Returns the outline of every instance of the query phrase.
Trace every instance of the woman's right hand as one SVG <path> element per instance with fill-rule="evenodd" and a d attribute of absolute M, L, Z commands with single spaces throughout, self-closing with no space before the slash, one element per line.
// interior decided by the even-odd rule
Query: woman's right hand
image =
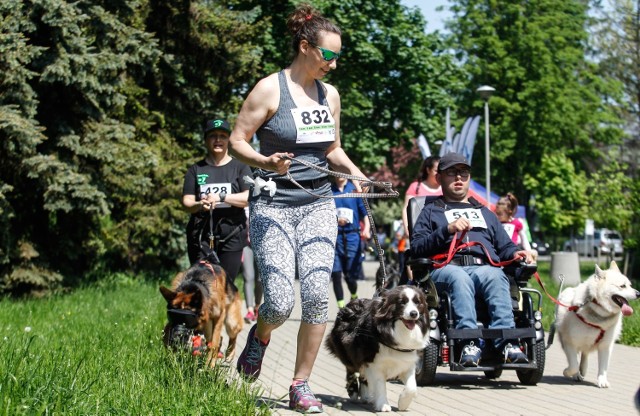
<path fill-rule="evenodd" d="M 289 169 L 291 164 L 291 160 L 289 158 L 293 157 L 294 155 L 290 153 L 275 153 L 267 158 L 266 167 L 268 169 L 276 172 L 281 175 L 286 174 Z"/>

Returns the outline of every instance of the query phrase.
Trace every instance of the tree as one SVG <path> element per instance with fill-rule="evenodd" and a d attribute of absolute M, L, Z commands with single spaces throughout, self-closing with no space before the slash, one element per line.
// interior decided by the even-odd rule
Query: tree
<path fill-rule="evenodd" d="M 462 76 L 437 34 L 425 34 L 425 20 L 418 10 L 409 10 L 397 1 L 374 0 L 370 1 L 357 0 L 320 2 L 326 4 L 325 13 L 336 20 L 343 31 L 344 59 L 330 79 L 341 93 L 343 104 L 342 124 L 345 149 L 360 163 L 372 171 L 386 161 L 389 166 L 392 162 L 389 150 L 396 145 L 402 145 L 409 149 L 413 146 L 413 139 L 422 132 L 431 144 L 444 136 L 443 120 L 446 108 L 452 103 L 452 96 L 460 89 Z"/>
<path fill-rule="evenodd" d="M 19 285 L 45 288 L 60 278 L 54 270 L 72 277 L 108 272 L 173 269 L 185 250 L 183 225 L 186 220 L 177 203 L 185 167 L 202 149 L 199 133 L 202 120 L 214 111 L 231 112 L 239 108 L 238 90 L 256 74 L 251 70 L 260 59 L 253 49 L 246 49 L 247 39 L 260 38 L 262 26 L 252 24 L 251 14 L 230 11 L 208 1 L 174 4 L 135 2 L 131 3 L 91 1 L 75 3 L 58 0 L 37 0 L 29 2 L 8 1 L 1 4 L 1 64 L 0 128 L 3 162 L 0 172 L 0 220 L 2 224 L 0 284 L 4 290 L 20 291 Z M 224 62 L 213 66 L 207 62 Z"/>
<path fill-rule="evenodd" d="M 44 288 L 59 278 L 56 272 L 81 273 L 99 260 L 99 252 L 96 248 L 100 219 L 111 215 L 119 209 L 117 194 L 130 195 L 144 190 L 149 183 L 145 175 L 156 160 L 147 145 L 134 141 L 136 126 L 116 118 L 129 105 L 127 85 L 131 74 L 143 74 L 152 67 L 159 54 L 150 35 L 123 23 L 131 10 L 122 10 L 122 19 L 96 4 L 53 1 L 8 2 L 2 5 L 3 46 L 13 54 L 3 54 L 3 67 L 16 71 L 3 71 L 2 82 L 11 92 L 0 97 L 2 108 L 0 137 L 3 144 L 3 164 L 2 177 L 12 188 L 4 187 L 10 218 L 7 228 L 9 237 L 2 240 L 6 263 L 2 266 L 3 288 L 19 290 L 21 283 Z M 109 173 L 111 181 L 103 181 L 103 173 Z"/>
<path fill-rule="evenodd" d="M 588 2 L 581 0 L 548 0 L 512 1 L 458 0 L 452 2 L 455 19 L 449 28 L 452 33 L 450 44 L 455 50 L 458 58 L 470 75 L 468 91 L 461 101 L 462 113 L 480 112 L 481 100 L 474 93 L 475 88 L 485 83 L 497 89 L 490 102 L 491 118 L 491 171 L 493 188 L 500 192 L 515 191 L 519 199 L 526 204 L 531 194 L 535 195 L 537 203 L 545 192 L 546 183 L 538 179 L 536 187 L 524 188 L 523 177 L 538 175 L 544 155 L 550 152 L 562 153 L 572 160 L 577 172 L 587 172 L 598 165 L 604 146 L 620 142 L 621 132 L 617 118 L 604 97 L 610 86 L 608 80 L 598 76 L 595 64 L 586 59 L 588 13 Z M 484 161 L 484 148 L 476 146 L 482 157 L 473 157 L 478 161 Z M 558 215 L 563 216 L 566 205 L 558 204 Z M 474 169 L 484 171 L 483 163 L 476 163 Z"/>
<path fill-rule="evenodd" d="M 608 185 L 601 196 L 612 204 L 602 208 L 602 212 L 607 218 L 602 218 L 604 223 L 617 222 L 619 208 L 616 204 L 624 204 L 625 208 L 622 213 L 632 213 L 629 219 L 625 214 L 623 223 L 615 228 L 621 231 L 625 239 L 625 248 L 637 253 L 640 236 L 640 196 L 638 187 L 635 183 L 638 177 L 638 160 L 640 156 L 640 76 L 637 71 L 640 66 L 640 1 L 624 0 L 610 0 L 606 2 L 596 2 L 597 23 L 592 32 L 593 59 L 597 62 L 599 74 L 613 80 L 619 87 L 618 94 L 611 94 L 607 97 L 623 120 L 625 131 L 621 146 L 613 149 L 609 158 L 614 164 L 608 164 L 604 167 L 621 166 L 620 171 L 612 172 L 608 168 L 597 179 L 605 180 Z M 631 274 L 637 274 L 640 265 L 632 266 Z M 608 188 L 613 192 L 607 193 Z"/>
<path fill-rule="evenodd" d="M 286 18 L 296 2 L 255 0 L 125 2 L 45 0 L 20 1 L 8 0 L 0 4 L 0 87 L 0 150 L 3 162 L 0 171 L 0 290 L 16 292 L 50 288 L 64 278 L 86 280 L 117 272 L 152 273 L 180 267 L 185 251 L 184 225 L 188 217 L 179 207 L 181 181 L 188 165 L 202 155 L 201 121 L 216 114 L 233 120 L 243 100 L 258 79 L 288 64 L 289 40 L 284 31 Z M 392 146 L 396 155 L 412 149 L 412 139 L 421 131 L 431 143 L 441 138 L 442 115 L 462 77 L 437 36 L 424 34 L 424 20 L 417 10 L 408 10 L 397 1 L 328 0 L 316 2 L 319 9 L 343 28 L 345 55 L 330 80 L 342 92 L 343 145 L 364 171 L 375 171 L 384 162 L 393 167 Z M 396 166 L 393 174 L 403 179 L 402 166 Z"/>
<path fill-rule="evenodd" d="M 524 178 L 524 185 L 531 189 L 537 189 L 535 199 L 536 227 L 542 232 L 557 236 L 568 233 L 573 230 L 584 226 L 584 219 L 586 218 L 588 198 L 587 193 L 587 180 L 584 173 L 577 172 L 571 159 L 560 153 L 544 154 L 540 165 L 534 174 L 526 174 Z"/>

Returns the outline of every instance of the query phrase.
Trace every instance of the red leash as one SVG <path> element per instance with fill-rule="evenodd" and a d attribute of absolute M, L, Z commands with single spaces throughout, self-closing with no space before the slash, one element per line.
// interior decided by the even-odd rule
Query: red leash
<path fill-rule="evenodd" d="M 549 299 L 551 299 L 554 303 L 558 305 L 566 308 L 570 311 L 577 311 L 579 308 L 579 306 L 569 306 L 562 303 L 551 295 L 547 290 L 543 284 L 539 275 L 538 272 L 535 272 L 534 275 L 537 281 Z"/>
<path fill-rule="evenodd" d="M 460 233 L 460 238 L 457 238 L 457 232 L 452 240 L 448 252 L 442 254 L 436 255 L 432 257 L 434 268 L 442 268 L 451 262 L 456 252 L 468 247 L 476 246 L 480 246 L 484 252 L 490 264 L 496 267 L 502 267 L 510 264 L 518 259 L 513 259 L 500 262 L 494 262 L 485 246 L 478 242 L 474 242 L 462 243 L 463 239 L 466 234 L 466 230 Z M 586 320 L 583 316 L 578 313 L 580 306 L 569 306 L 564 304 L 552 296 L 547 290 L 542 282 L 537 270 L 534 274 L 534 276 L 546 295 L 556 304 L 576 313 L 577 318 L 585 324 L 600 331 L 599 335 L 596 339 L 594 344 L 598 344 L 605 334 L 605 330 L 601 327 Z"/>
<path fill-rule="evenodd" d="M 433 263 L 433 267 L 437 269 L 445 266 L 451 262 L 456 252 L 469 247 L 476 246 L 480 246 L 484 252 L 485 255 L 491 265 L 495 267 L 502 267 L 511 264 L 518 259 L 512 259 L 500 262 L 494 262 L 491 257 L 486 247 L 482 243 L 473 241 L 467 243 L 463 243 L 463 240 L 468 230 L 465 230 L 460 233 L 460 237 L 457 238 L 458 233 L 454 235 L 447 253 L 439 254 L 432 257 Z"/>

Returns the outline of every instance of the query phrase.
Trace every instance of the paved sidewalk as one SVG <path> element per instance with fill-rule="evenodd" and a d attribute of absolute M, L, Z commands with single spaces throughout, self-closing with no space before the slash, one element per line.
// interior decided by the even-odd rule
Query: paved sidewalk
<path fill-rule="evenodd" d="M 597 368 L 597 354 L 591 355 L 589 369 L 585 381 L 578 383 L 564 378 L 561 373 L 566 366 L 566 359 L 557 339 L 547 352 L 544 376 L 537 386 L 525 386 L 519 383 L 515 371 L 505 370 L 499 380 L 487 380 L 481 372 L 452 372 L 446 367 L 438 368 L 435 386 L 419 387 L 418 395 L 406 412 L 397 412 L 397 400 L 403 385 L 397 382 L 387 382 L 388 395 L 393 411 L 385 414 L 410 416 L 421 415 L 537 415 L 638 415 L 633 399 L 640 385 L 640 349 L 615 344 L 608 375 L 612 388 L 600 390 L 595 383 Z M 265 358 L 260 378 L 256 383 L 264 389 L 262 399 L 270 404 L 276 415 L 300 415 L 288 409 L 288 390 L 293 372 L 300 308 L 297 304 L 291 318 L 274 333 Z M 326 415 L 366 415 L 375 414 L 367 404 L 353 403 L 347 397 L 345 386 L 345 370 L 341 363 L 322 346 L 309 382 L 312 389 L 323 402 Z M 373 292 L 373 277 L 378 264 L 374 261 L 368 261 L 364 263 L 367 280 L 359 282 L 359 297 L 370 297 Z M 338 310 L 332 293 L 328 333 Z M 244 346 L 249 327 L 245 326 L 238 342 L 239 353 Z"/>

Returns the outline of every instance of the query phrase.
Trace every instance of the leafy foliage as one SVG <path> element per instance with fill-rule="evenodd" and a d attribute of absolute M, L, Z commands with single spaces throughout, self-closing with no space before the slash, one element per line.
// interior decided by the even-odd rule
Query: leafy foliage
<path fill-rule="evenodd" d="M 586 172 L 599 164 L 602 146 L 619 143 L 621 135 L 617 119 L 603 96 L 611 90 L 607 80 L 595 74 L 595 65 L 586 59 L 587 42 L 588 4 L 581 0 L 560 1 L 548 0 L 534 0 L 525 2 L 470 0 L 452 1 L 455 23 L 450 28 L 452 32 L 450 42 L 462 64 L 471 75 L 469 85 L 478 86 L 485 84 L 493 86 L 497 91 L 490 100 L 491 140 L 491 170 L 493 188 L 501 194 L 513 190 L 524 204 L 533 193 L 538 203 L 547 193 L 544 188 L 550 185 L 542 180 L 535 181 L 536 187 L 523 188 L 523 178 L 527 175 L 539 176 L 541 163 L 545 154 L 557 151 L 572 160 L 577 172 Z M 465 113 L 479 109 L 479 98 L 470 90 L 464 97 L 461 107 Z M 572 208 L 564 215 L 568 205 L 558 202 L 556 216 L 573 218 Z M 564 182 L 573 186 L 574 177 L 563 177 Z M 476 162 L 474 168 L 484 170 L 484 165 Z M 559 223 L 551 228 L 564 229 Z M 473 159 L 483 161 L 484 156 Z"/>
<path fill-rule="evenodd" d="M 586 193 L 587 183 L 584 173 L 576 172 L 572 160 L 561 154 L 556 153 L 542 156 L 542 161 L 535 175 L 527 174 L 524 179 L 525 185 L 531 189 L 538 189 L 535 202 L 535 211 L 537 215 L 537 222 L 542 232 L 550 232 L 556 235 L 569 232 L 574 228 L 583 227 L 587 206 L 588 197 Z"/>
<path fill-rule="evenodd" d="M 295 1 L 263 1 L 123 2 L 44 0 L 25 2 L 12 1 L 2 2 L 0 26 L 0 83 L 5 92 L 0 98 L 0 134 L 3 164 L 0 168 L 0 279 L 4 290 L 13 291 L 22 284 L 43 288 L 60 281 L 60 275 L 84 281 L 110 272 L 172 269 L 184 261 L 186 215 L 180 210 L 179 195 L 185 168 L 202 154 L 201 122 L 214 114 L 231 118 L 239 110 L 243 97 L 258 79 L 288 64 L 285 20 Z M 449 99 L 448 91 L 437 84 L 451 86 L 455 67 L 436 37 L 424 34 L 424 20 L 417 11 L 408 12 L 399 2 L 323 1 L 316 6 L 343 26 L 346 54 L 333 81 L 343 93 L 345 146 L 357 161 L 372 171 L 389 156 L 387 150 L 393 145 L 406 143 L 419 130 L 435 135 L 439 119 L 433 116 Z"/>
<path fill-rule="evenodd" d="M 19 293 L 30 290 L 43 291 L 58 285 L 64 275 L 67 284 L 121 272 L 158 272 L 184 266 L 186 214 L 180 209 L 179 197 L 185 169 L 203 154 L 200 124 L 214 114 L 233 120 L 250 88 L 261 78 L 288 65 L 291 57 L 285 19 L 298 0 L 126 1 L 6 0 L 0 4 L 0 229 L 0 291 Z M 621 155 L 604 152 L 612 145 L 635 143 L 622 133 L 632 92 L 612 53 L 598 61 L 588 60 L 587 1 L 534 0 L 527 2 L 464 0 L 451 2 L 455 18 L 449 38 L 425 33 L 425 20 L 418 10 L 403 7 L 399 0 L 318 0 L 313 5 L 343 29 L 344 56 L 327 80 L 341 92 L 343 146 L 364 172 L 401 187 L 413 179 L 421 159 L 413 139 L 422 132 L 432 146 L 442 137 L 444 110 L 451 106 L 461 119 L 478 112 L 481 103 L 468 85 L 492 84 L 498 91 L 491 100 L 492 170 L 496 191 L 515 191 L 524 204 L 534 194 L 541 228 L 558 233 L 580 226 L 587 214 L 601 222 L 638 231 L 638 185 L 621 175 L 627 165 L 632 179 L 638 169 L 628 161 L 618 164 L 607 163 Z M 397 215 L 397 203 L 375 206 L 384 223 Z M 599 202 L 588 209 L 578 190 L 600 196 Z M 480 161 L 473 169 L 485 169 Z"/>
<path fill-rule="evenodd" d="M 345 56 L 330 79 L 341 93 L 343 113 L 342 117 L 344 148 L 360 164 L 369 169 L 378 167 L 385 162 L 390 166 L 393 162 L 389 152 L 393 146 L 404 146 L 411 149 L 413 139 L 422 132 L 430 143 L 442 138 L 442 123 L 446 107 L 452 104 L 452 97 L 461 87 L 461 76 L 450 55 L 445 53 L 443 41 L 434 34 L 424 34 L 425 20 L 417 10 L 408 10 L 397 1 L 373 0 L 326 1 L 325 13 L 333 17 L 343 30 L 343 45 Z"/>

